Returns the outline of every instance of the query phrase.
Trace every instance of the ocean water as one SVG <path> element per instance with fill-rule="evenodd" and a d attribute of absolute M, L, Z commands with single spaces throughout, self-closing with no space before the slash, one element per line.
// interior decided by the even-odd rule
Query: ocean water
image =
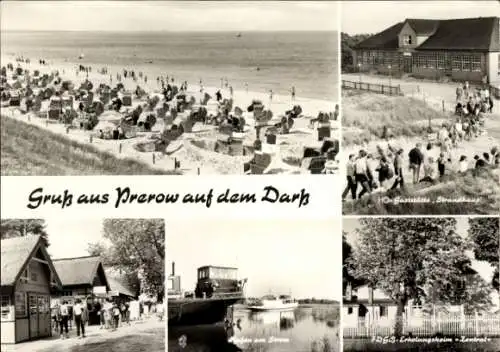
<path fill-rule="evenodd" d="M 130 33 L 108 32 L 2 32 L 1 39 L 2 55 L 22 55 L 36 61 L 40 58 L 55 62 L 69 62 L 130 69 L 147 72 L 153 75 L 172 75 L 179 81 L 186 81 L 197 84 L 202 79 L 204 85 L 217 87 L 221 86 L 221 78 L 227 79 L 235 90 L 244 90 L 247 82 L 249 91 L 264 92 L 271 90 L 276 94 L 290 95 L 291 86 L 296 88 L 296 96 L 334 101 L 338 101 L 338 41 L 337 32 L 243 32 L 239 38 L 235 32 L 194 33 L 190 32 L 134 32 Z M 85 54 L 83 60 L 77 59 L 81 53 Z"/>
<path fill-rule="evenodd" d="M 262 312 L 252 313 L 246 310 L 235 310 L 233 319 L 236 323 L 231 329 L 224 329 L 223 325 L 211 325 L 184 327 L 169 327 L 168 336 L 168 350 L 173 352 L 178 351 L 209 352 L 234 351 L 257 352 L 335 352 L 339 351 L 338 325 L 334 327 L 328 325 L 325 320 L 319 318 L 312 308 L 299 308 L 292 312 Z M 178 343 L 183 336 L 187 345 L 183 349 Z"/>

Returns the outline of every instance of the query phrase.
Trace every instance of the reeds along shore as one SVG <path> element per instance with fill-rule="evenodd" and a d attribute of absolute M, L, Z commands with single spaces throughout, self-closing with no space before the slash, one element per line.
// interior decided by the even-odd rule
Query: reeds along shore
<path fill-rule="evenodd" d="M 338 131 L 337 119 L 339 111 L 335 103 L 297 97 L 293 93 L 288 97 L 265 93 L 234 90 L 227 81 L 223 89 L 203 87 L 203 81 L 194 86 L 188 82 L 178 82 L 173 76 L 151 77 L 147 73 L 125 70 L 112 72 L 106 68 L 92 68 L 82 65 L 63 65 L 57 69 L 42 62 L 37 63 L 22 61 L 2 66 L 2 106 L 18 108 L 24 113 L 30 113 L 47 121 L 59 122 L 65 125 L 67 134 L 81 142 L 88 142 L 88 134 L 98 139 L 121 139 L 119 153 L 133 157 L 145 152 L 161 152 L 169 164 L 177 160 L 181 162 L 184 170 L 204 168 L 204 173 L 242 173 L 242 164 L 249 161 L 255 152 L 264 149 L 261 144 L 275 144 L 281 155 L 278 159 L 283 169 L 293 169 L 293 165 L 282 161 L 302 157 L 304 144 L 320 146 L 320 139 L 329 138 Z M 185 141 L 187 137 L 198 144 L 189 143 L 190 150 L 174 142 Z M 68 133 L 68 127 L 88 131 L 85 137 L 78 133 Z M 58 131 L 46 122 L 43 127 Z M 133 139 L 133 143 L 126 140 Z"/>

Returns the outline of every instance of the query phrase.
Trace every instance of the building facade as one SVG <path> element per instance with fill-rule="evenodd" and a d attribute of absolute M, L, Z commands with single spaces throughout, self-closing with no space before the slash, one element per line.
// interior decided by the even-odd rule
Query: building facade
<path fill-rule="evenodd" d="M 51 259 L 46 250 L 44 240 L 39 236 L 26 236 L 1 240 L 1 342 L 2 346 L 29 340 L 51 336 L 50 297 L 61 289 L 62 285 Z"/>
<path fill-rule="evenodd" d="M 459 19 L 443 20 L 409 19 L 394 25 L 381 32 L 370 37 L 358 44 L 354 49 L 353 62 L 360 72 L 375 70 L 380 73 L 400 75 L 407 74 L 420 78 L 440 79 L 445 78 L 458 81 L 466 81 L 496 85 L 500 82 L 500 17 L 482 17 Z"/>

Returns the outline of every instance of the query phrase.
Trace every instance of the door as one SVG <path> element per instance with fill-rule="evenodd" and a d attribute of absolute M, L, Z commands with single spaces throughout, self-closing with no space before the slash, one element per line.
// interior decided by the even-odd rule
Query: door
<path fill-rule="evenodd" d="M 51 332 L 51 324 L 50 303 L 50 299 L 48 295 L 38 295 L 38 329 L 40 337 L 45 337 L 50 336 Z"/>
<path fill-rule="evenodd" d="M 404 56 L 403 59 L 403 71 L 406 73 L 411 73 L 412 71 L 412 56 Z"/>
<path fill-rule="evenodd" d="M 40 336 L 39 333 L 39 322 L 38 299 L 38 295 L 33 293 L 29 295 L 29 335 L 31 339 L 37 338 Z"/>

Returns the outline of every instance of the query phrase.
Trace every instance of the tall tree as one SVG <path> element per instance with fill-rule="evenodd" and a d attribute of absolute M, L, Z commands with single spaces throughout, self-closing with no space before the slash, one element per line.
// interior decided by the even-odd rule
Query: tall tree
<path fill-rule="evenodd" d="M 395 320 L 394 333 L 397 337 L 402 335 L 402 318 L 405 307 L 410 300 L 424 300 L 428 302 L 451 302 L 456 301 L 461 292 L 459 288 L 464 285 L 464 274 L 471 271 L 469 258 L 465 255 L 466 241 L 456 233 L 456 219 L 450 218 L 360 218 L 359 241 L 351 260 L 354 270 L 353 275 L 364 279 L 371 287 L 381 289 L 393 300 L 397 307 Z"/>
<path fill-rule="evenodd" d="M 495 270 L 492 281 L 491 283 L 496 290 L 500 290 L 499 279 L 499 269 L 500 247 L 500 218 L 487 217 L 485 218 L 469 218 L 469 228 L 468 232 L 470 238 L 474 244 L 474 255 L 477 260 L 486 261 L 492 265 Z"/>
<path fill-rule="evenodd" d="M 165 232 L 164 221 L 160 219 L 106 219 L 103 224 L 103 237 L 109 240 L 111 245 L 108 249 L 101 244 L 94 244 L 89 247 L 89 251 L 94 254 L 99 253 L 108 264 L 131 275 L 135 275 L 141 279 L 142 285 L 141 290 L 145 293 L 155 295 L 158 299 L 162 299 L 164 295 L 164 287 L 165 275 L 164 271 L 165 261 Z"/>
<path fill-rule="evenodd" d="M 48 239 L 48 234 L 46 231 L 46 225 L 45 220 L 41 219 L 1 219 L 0 224 L 0 234 L 2 239 L 25 236 L 30 235 L 40 235 L 44 241 L 46 246 L 50 245 Z"/>

